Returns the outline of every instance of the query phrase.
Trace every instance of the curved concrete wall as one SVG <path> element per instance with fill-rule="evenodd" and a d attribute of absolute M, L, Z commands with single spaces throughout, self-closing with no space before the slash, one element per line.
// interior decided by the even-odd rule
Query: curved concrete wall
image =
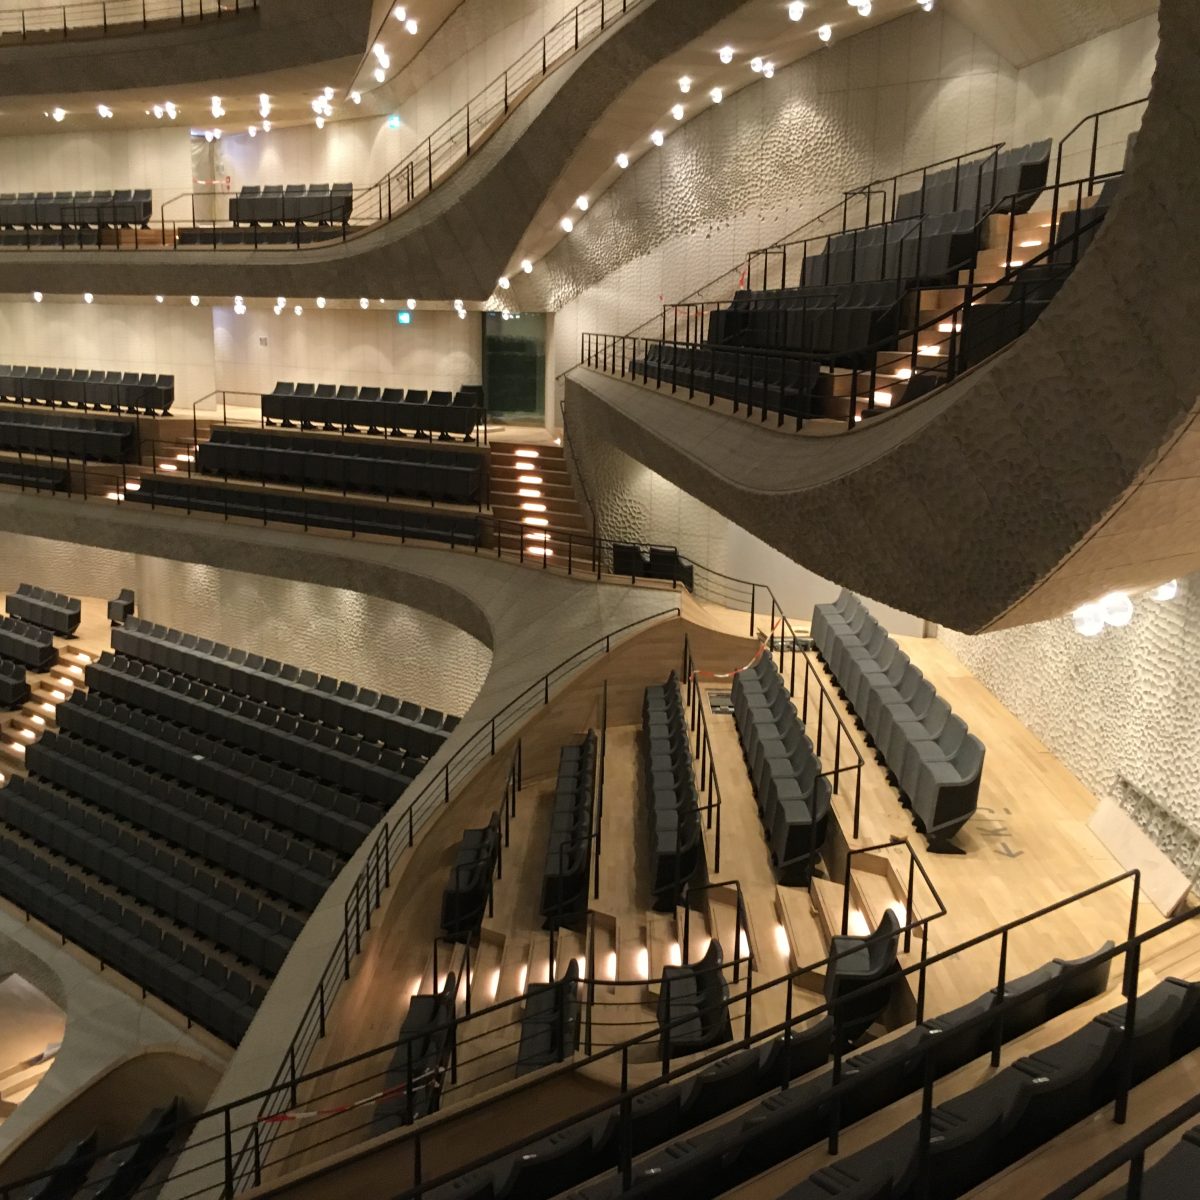
<path fill-rule="evenodd" d="M 567 402 L 571 422 L 596 423 L 598 433 L 812 570 L 906 611 L 969 632 L 1024 620 L 1020 607 L 1130 497 L 1119 547 L 1121 584 L 1132 587 L 1200 568 L 1200 550 L 1186 500 L 1195 477 L 1185 445 L 1170 461 L 1171 489 L 1139 502 L 1132 499 L 1190 422 L 1197 401 L 1191 316 L 1200 300 L 1200 281 L 1189 253 L 1200 218 L 1200 138 L 1192 116 L 1200 105 L 1200 79 L 1193 68 L 1200 38 L 1200 12 L 1187 0 L 1165 0 L 1161 8 L 1162 38 L 1153 92 L 1124 190 L 1100 236 L 1043 320 L 1016 344 L 948 389 L 848 434 L 817 439 L 784 435 L 581 370 L 568 377 Z M 1053 604 L 1060 612 L 1104 587 L 1104 568 L 1057 592 Z"/>
<path fill-rule="evenodd" d="M 259 9 L 221 20 L 143 31 L 135 25 L 105 36 L 0 46 L 0 96 L 51 95 L 60 99 L 76 93 L 110 94 L 128 88 L 166 87 L 258 76 L 264 72 L 362 56 L 369 36 L 370 0 L 346 0 L 334 6 L 323 0 L 261 0 Z"/>
<path fill-rule="evenodd" d="M 32 252 L 5 256 L 0 263 L 0 291 L 68 293 L 95 290 L 110 294 L 286 295 L 344 297 L 404 295 L 420 299 L 485 300 L 514 254 L 534 214 L 591 127 L 630 84 L 660 60 L 686 44 L 738 8 L 742 0 L 653 0 L 640 6 L 549 77 L 514 112 L 484 147 L 427 197 L 390 224 L 334 247 L 280 252 L 140 251 L 134 254 Z"/>

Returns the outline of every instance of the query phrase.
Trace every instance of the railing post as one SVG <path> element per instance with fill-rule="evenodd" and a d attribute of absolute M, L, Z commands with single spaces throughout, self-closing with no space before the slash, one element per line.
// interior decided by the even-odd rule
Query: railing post
<path fill-rule="evenodd" d="M 996 1005 L 1002 1007 L 1005 996 L 1009 931 L 1007 927 L 1002 930 L 998 974 L 998 980 L 996 990 Z M 991 1056 L 991 1064 L 994 1068 L 1000 1065 L 1002 1047 L 1004 1039 L 1003 1030 L 1004 1020 L 1003 1007 L 998 1012 Z"/>
<path fill-rule="evenodd" d="M 231 1110 L 227 1105 L 224 1111 L 224 1130 L 223 1134 L 225 1187 L 224 1194 L 227 1200 L 232 1200 L 235 1194 L 234 1184 L 232 1135 Z"/>

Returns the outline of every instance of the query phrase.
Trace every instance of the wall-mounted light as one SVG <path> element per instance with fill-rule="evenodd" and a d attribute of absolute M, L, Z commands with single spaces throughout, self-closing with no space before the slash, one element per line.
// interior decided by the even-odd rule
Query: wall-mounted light
<path fill-rule="evenodd" d="M 628 154 L 621 152 L 616 157 L 615 162 L 618 167 L 623 170 L 628 168 L 630 161 Z"/>
<path fill-rule="evenodd" d="M 805 12 L 805 4 L 800 0 L 793 0 L 788 7 L 788 15 L 791 21 L 798 22 L 802 20 Z"/>
<path fill-rule="evenodd" d="M 1160 603 L 1165 603 L 1174 599 L 1178 595 L 1179 587 L 1178 580 L 1172 579 L 1150 591 L 1148 595 L 1150 599 Z M 39 293 L 35 293 L 35 297 L 39 296 Z"/>
<path fill-rule="evenodd" d="M 671 114 L 676 121 L 682 121 L 685 115 L 685 109 L 683 104 L 678 103 L 671 109 Z"/>
<path fill-rule="evenodd" d="M 731 46 L 725 45 L 717 53 L 722 64 L 729 65 L 733 60 L 734 54 L 734 50 Z"/>
<path fill-rule="evenodd" d="M 190 302 L 191 306 L 195 307 L 199 306 L 200 302 L 200 297 L 194 294 L 190 296 Z"/>
<path fill-rule="evenodd" d="M 521 260 L 520 266 L 523 273 L 530 274 L 533 272 L 533 263 L 531 259 L 526 258 Z"/>
<path fill-rule="evenodd" d="M 750 66 L 752 71 L 756 73 L 761 73 L 763 69 L 764 61 L 761 57 L 757 56 L 751 59 Z"/>
<path fill-rule="evenodd" d="M 827 44 L 831 41 L 833 32 L 831 25 L 825 24 L 818 28 L 818 37 L 822 42 Z"/>
<path fill-rule="evenodd" d="M 411 311 L 416 309 L 417 305 L 416 299 L 412 298 L 408 298 L 406 301 L 406 307 Z"/>
<path fill-rule="evenodd" d="M 355 90 L 350 92 L 350 96 L 349 97 L 352 103 L 356 105 L 360 105 L 362 100 L 361 92 Z"/>
<path fill-rule="evenodd" d="M 325 297 L 320 296 L 316 298 L 316 304 L 317 308 L 322 310 L 325 309 L 327 301 Z"/>
<path fill-rule="evenodd" d="M 303 306 L 299 304 L 294 306 L 293 311 L 295 316 L 299 317 L 303 315 Z"/>
<path fill-rule="evenodd" d="M 718 104 L 722 103 L 724 96 L 723 90 L 719 87 L 714 87 L 710 93 L 710 98 L 714 104 Z"/>
<path fill-rule="evenodd" d="M 40 290 L 35 290 L 32 294 L 33 299 L 35 303 L 41 303 L 43 299 L 43 294 Z"/>
<path fill-rule="evenodd" d="M 49 116 L 57 123 L 61 123 L 67 114 L 66 110 L 60 107 L 56 107 L 46 114 Z"/>
<path fill-rule="evenodd" d="M 359 305 L 360 309 L 365 310 L 369 309 L 369 299 L 365 297 L 361 297 L 359 301 Z"/>
<path fill-rule="evenodd" d="M 501 276 L 498 280 L 498 286 L 504 290 L 508 290 L 511 286 L 511 280 L 506 276 Z"/>
<path fill-rule="evenodd" d="M 580 195 L 576 201 L 576 207 L 582 212 L 588 211 L 589 205 L 589 198 L 585 195 Z"/>
<path fill-rule="evenodd" d="M 163 295 L 159 294 L 154 297 L 157 304 L 163 304 L 165 299 Z"/>
<path fill-rule="evenodd" d="M 574 228 L 574 221 L 569 217 L 563 217 L 560 223 L 560 226 L 564 232 L 568 234 L 572 232 Z"/>
<path fill-rule="evenodd" d="M 97 107 L 97 112 L 101 119 L 112 119 L 114 115 L 113 110 L 108 106 L 100 103 Z"/>
<path fill-rule="evenodd" d="M 94 300 L 94 295 L 90 292 L 83 292 L 83 299 L 86 304 L 92 304 Z"/>
<path fill-rule="evenodd" d="M 260 117 L 265 118 L 269 116 L 272 109 L 271 100 L 269 94 L 265 93 L 259 93 L 259 106 L 258 110 Z"/>
<path fill-rule="evenodd" d="M 686 94 L 690 93 L 692 86 L 692 81 L 690 77 L 686 75 L 681 77 L 678 82 L 681 93 Z"/>
<path fill-rule="evenodd" d="M 661 130 L 654 130 L 650 136 L 650 140 L 656 147 L 660 147 L 664 144 L 665 136 Z"/>
<path fill-rule="evenodd" d="M 775 66 L 773 62 L 769 61 L 764 63 L 763 72 L 764 79 L 773 79 L 775 72 Z"/>
<path fill-rule="evenodd" d="M 211 97 L 210 110 L 214 119 L 219 119 L 225 115 L 225 109 L 219 96 L 215 95 Z"/>

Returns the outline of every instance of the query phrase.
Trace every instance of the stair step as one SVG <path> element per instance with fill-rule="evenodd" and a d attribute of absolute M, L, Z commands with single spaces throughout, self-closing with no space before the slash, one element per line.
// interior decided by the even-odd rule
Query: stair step
<path fill-rule="evenodd" d="M 833 937 L 841 935 L 842 913 L 844 898 L 844 890 L 842 884 L 832 880 L 814 877 L 811 888 L 811 896 L 827 952 L 829 943 Z M 852 927 L 849 932 L 853 934 L 857 931 Z"/>
<path fill-rule="evenodd" d="M 818 918 L 814 913 L 809 892 L 801 888 L 778 887 L 776 895 L 776 910 L 780 923 L 784 928 L 790 950 L 790 968 L 797 971 L 824 961 L 828 953 L 828 945 Z M 824 967 L 806 971 L 796 982 L 804 988 L 819 992 L 823 989 L 825 974 Z"/>

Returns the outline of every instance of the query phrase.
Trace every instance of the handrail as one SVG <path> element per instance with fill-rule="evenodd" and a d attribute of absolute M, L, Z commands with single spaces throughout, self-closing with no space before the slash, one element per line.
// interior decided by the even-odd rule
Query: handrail
<path fill-rule="evenodd" d="M 144 30 L 152 25 L 175 24 L 234 17 L 244 10 L 257 10 L 259 0 L 73 0 L 69 3 L 36 5 L 0 11 L 0 45 L 5 37 L 16 34 L 23 40 L 49 33 L 68 37 L 75 32 L 107 35 L 111 26 L 126 35 L 130 25 L 140 25 Z"/>
<path fill-rule="evenodd" d="M 902 847 L 907 849 L 909 857 L 905 907 L 906 915 L 904 939 L 904 952 L 908 953 L 911 947 L 912 918 L 914 910 L 914 894 L 915 872 L 919 871 L 939 910 L 932 916 L 937 917 L 945 916 L 948 910 L 929 874 L 913 847 L 909 838 L 901 838 L 894 836 L 887 841 L 868 846 L 848 847 L 845 859 L 845 878 L 843 882 L 843 901 L 841 931 L 843 938 L 849 934 L 850 903 L 852 876 L 852 863 L 854 856 Z"/>

